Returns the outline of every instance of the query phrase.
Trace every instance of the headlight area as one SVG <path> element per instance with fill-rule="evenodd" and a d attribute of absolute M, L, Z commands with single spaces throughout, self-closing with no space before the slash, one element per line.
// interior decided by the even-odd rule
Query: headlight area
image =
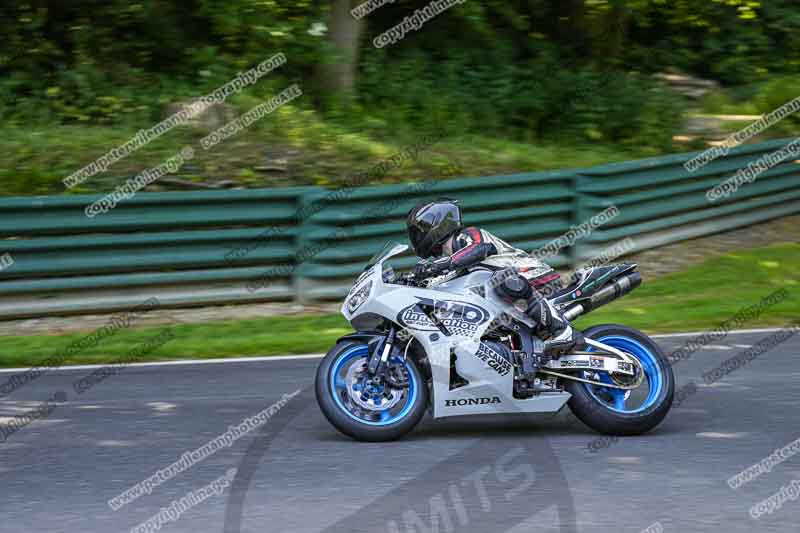
<path fill-rule="evenodd" d="M 347 301 L 347 309 L 351 314 L 367 300 L 370 294 L 374 282 L 370 280 L 350 296 Z"/>

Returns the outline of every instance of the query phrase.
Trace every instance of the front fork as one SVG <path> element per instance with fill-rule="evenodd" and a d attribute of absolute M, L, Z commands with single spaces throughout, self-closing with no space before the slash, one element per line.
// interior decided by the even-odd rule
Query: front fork
<path fill-rule="evenodd" d="M 371 355 L 369 360 L 367 369 L 370 376 L 374 379 L 383 380 L 385 373 L 388 359 L 394 347 L 394 343 L 396 335 L 396 328 L 394 324 L 390 324 L 388 334 L 381 339 L 377 339 L 369 344 Z"/>

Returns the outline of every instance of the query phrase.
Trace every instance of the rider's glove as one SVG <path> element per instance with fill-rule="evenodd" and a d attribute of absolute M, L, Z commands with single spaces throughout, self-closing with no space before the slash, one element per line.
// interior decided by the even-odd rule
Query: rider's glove
<path fill-rule="evenodd" d="M 450 265 L 450 257 L 443 257 L 433 261 L 429 260 L 422 260 L 417 263 L 414 268 L 414 275 L 418 277 L 425 277 L 439 274 L 449 269 Z"/>
<path fill-rule="evenodd" d="M 426 259 L 424 259 L 416 263 L 413 270 L 414 276 L 420 278 L 425 277 L 431 274 L 432 270 L 432 262 Z"/>

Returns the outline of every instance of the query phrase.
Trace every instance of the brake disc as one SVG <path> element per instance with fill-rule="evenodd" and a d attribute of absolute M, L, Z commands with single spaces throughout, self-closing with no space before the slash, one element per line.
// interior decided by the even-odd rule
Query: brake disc
<path fill-rule="evenodd" d="M 367 361 L 351 365 L 346 374 L 346 380 L 349 397 L 352 402 L 361 408 L 368 411 L 384 411 L 392 408 L 400 402 L 404 395 L 404 390 L 391 387 L 387 383 L 369 378 L 367 371 Z"/>

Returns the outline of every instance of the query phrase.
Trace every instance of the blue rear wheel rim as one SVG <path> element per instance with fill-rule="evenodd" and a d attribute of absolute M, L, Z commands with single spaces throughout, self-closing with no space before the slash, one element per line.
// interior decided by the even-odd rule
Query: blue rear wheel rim
<path fill-rule="evenodd" d="M 596 339 L 596 340 L 625 352 L 636 358 L 642 366 L 649 389 L 647 396 L 640 406 L 631 408 L 626 406 L 626 390 L 609 388 L 588 384 L 582 384 L 593 398 L 607 408 L 615 412 L 627 414 L 635 414 L 646 410 L 655 405 L 662 392 L 666 380 L 656 357 L 651 350 L 636 340 L 629 337 L 618 335 L 611 335 Z M 613 382 L 607 372 L 600 372 L 600 381 L 608 383 Z M 588 351 L 594 351 L 594 347 L 589 347 Z"/>
<path fill-rule="evenodd" d="M 419 392 L 419 384 L 411 366 L 412 362 L 396 357 L 389 362 L 404 364 L 408 377 L 409 386 L 405 393 L 405 398 L 401 400 L 399 410 L 396 405 L 394 414 L 391 409 L 373 411 L 379 419 L 371 420 L 360 415 L 358 409 L 354 409 L 352 403 L 343 401 L 342 394 L 348 395 L 347 384 L 342 372 L 351 364 L 357 363 L 356 359 L 366 359 L 370 356 L 367 345 L 356 345 L 348 348 L 338 355 L 332 366 L 329 379 L 330 392 L 338 408 L 349 417 L 362 424 L 373 426 L 385 426 L 393 424 L 405 418 L 416 403 Z M 353 386 L 358 389 L 358 382 Z"/>

